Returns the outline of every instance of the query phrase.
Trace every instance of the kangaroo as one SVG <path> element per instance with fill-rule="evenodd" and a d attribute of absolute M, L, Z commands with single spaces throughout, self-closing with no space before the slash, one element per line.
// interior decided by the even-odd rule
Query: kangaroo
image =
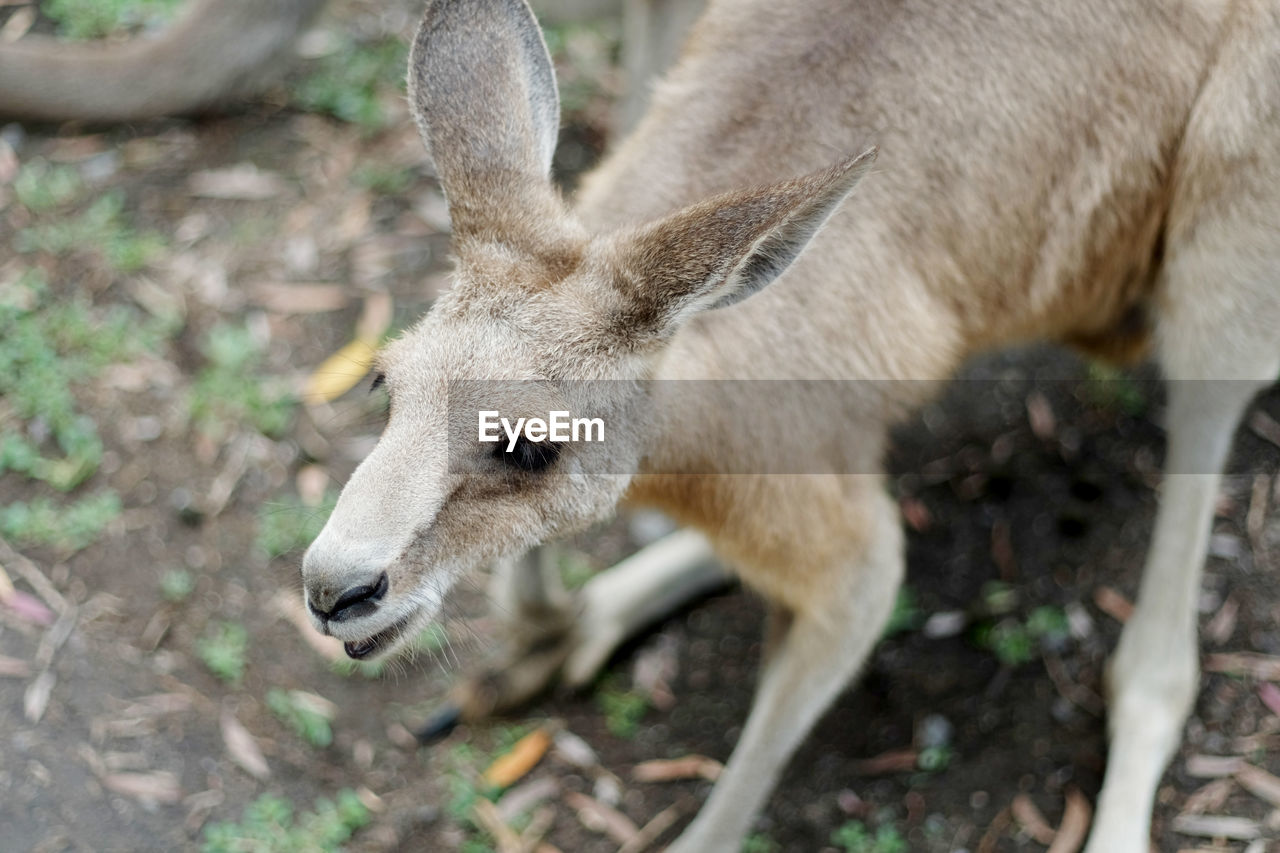
<path fill-rule="evenodd" d="M 1093 0 L 1056 4 L 1019 0 L 713 1 L 636 129 L 566 203 L 548 178 L 559 125 L 557 85 L 537 23 L 524 0 L 435 0 L 428 5 L 409 59 L 410 104 L 451 206 L 456 256 L 454 283 L 417 325 L 382 350 L 379 370 L 392 406 L 381 440 L 353 474 L 301 568 L 311 618 L 358 659 L 392 654 L 435 615 L 458 576 L 499 560 L 499 597 L 567 611 L 573 625 L 526 680 L 587 680 L 637 620 L 707 582 L 712 552 L 770 606 L 758 692 L 737 746 L 699 814 L 668 849 L 677 853 L 736 852 L 794 748 L 859 668 L 888 620 L 903 573 L 903 532 L 878 470 L 888 429 L 975 352 L 1042 339 L 1116 357 L 1153 356 L 1169 382 L 1167 476 L 1139 596 L 1108 670 L 1110 757 L 1086 853 L 1148 853 L 1152 799 L 1197 690 L 1196 602 L 1221 469 L 1243 410 L 1280 371 L 1280 6 L 1272 0 Z M 536 561 L 511 561 L 531 546 L 609 516 L 620 501 L 659 508 L 688 528 L 598 576 L 568 611 Z M 589 414 L 607 424 L 605 443 L 480 442 L 476 414 L 496 410 L 514 419 L 555 410 Z M 744 427 L 737 383 L 723 380 L 851 380 L 838 400 L 812 393 L 802 406 L 754 406 Z"/>

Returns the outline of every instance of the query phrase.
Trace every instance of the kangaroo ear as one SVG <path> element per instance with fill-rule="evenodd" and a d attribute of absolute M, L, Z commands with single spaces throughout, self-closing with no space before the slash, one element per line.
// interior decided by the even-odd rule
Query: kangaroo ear
<path fill-rule="evenodd" d="M 697 311 L 734 304 L 768 285 L 790 266 L 865 174 L 876 157 L 875 147 L 825 170 L 784 183 L 723 195 L 678 211 L 621 239 L 618 259 L 626 322 L 652 326 L 657 333 L 669 332 Z"/>
<path fill-rule="evenodd" d="M 559 125 L 559 99 L 554 73 L 542 33 L 526 0 L 431 0 L 416 35 L 409 63 L 409 90 L 412 111 L 424 141 L 435 162 L 450 208 L 455 236 L 503 239 L 523 220 L 527 222 L 563 208 L 549 178 Z"/>

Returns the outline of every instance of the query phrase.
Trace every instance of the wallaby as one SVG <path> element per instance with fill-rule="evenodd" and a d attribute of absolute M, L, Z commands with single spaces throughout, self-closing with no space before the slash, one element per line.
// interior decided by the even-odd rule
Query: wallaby
<path fill-rule="evenodd" d="M 103 122 L 130 121 L 198 112 L 221 107 L 264 90 L 289 66 L 290 49 L 299 33 L 312 21 L 328 0 L 188 0 L 181 16 L 159 36 L 102 44 L 72 44 L 50 37 L 29 36 L 12 44 L 0 44 L 0 116 L 45 121 L 77 120 Z M 682 36 L 702 5 L 702 0 L 622 0 L 625 29 L 622 51 L 628 84 L 618 108 L 617 122 L 620 128 L 632 127 L 647 99 L 647 83 L 672 63 Z M 539 11 L 555 20 L 574 21 L 616 13 L 619 0 L 538 0 Z"/>
<path fill-rule="evenodd" d="M 1169 383 L 1167 476 L 1139 596 L 1109 669 L 1111 753 L 1087 853 L 1147 853 L 1154 793 L 1197 689 L 1196 600 L 1221 470 L 1242 411 L 1280 372 L 1280 12 L 1275 0 L 1074 1 L 715 0 L 636 131 L 564 202 L 548 177 L 559 124 L 557 87 L 538 26 L 525 0 L 433 0 L 415 38 L 409 67 L 411 105 L 451 206 L 457 262 L 454 284 L 417 325 L 382 351 L 380 369 L 392 405 L 384 435 L 350 479 L 302 567 L 307 604 L 318 628 L 343 640 L 353 658 L 391 654 L 434 616 L 459 575 L 610 515 L 619 501 L 657 507 L 697 532 L 680 533 L 593 579 L 551 665 L 542 647 L 535 680 L 587 680 L 638 618 L 706 580 L 712 551 L 772 608 L 757 696 L 736 748 L 699 815 L 668 850 L 689 853 L 736 852 L 793 749 L 858 669 L 887 622 L 903 572 L 903 532 L 878 471 L 888 429 L 973 353 L 1034 338 L 1074 344 L 1099 354 L 1155 356 Z M 530 429 L 513 444 L 479 441 L 476 416 L 489 409 L 513 418 L 565 409 L 603 419 L 607 442 L 540 443 Z M 743 426 L 736 382 L 766 380 L 852 380 L 839 401 L 814 393 L 804 406 L 756 406 Z M 506 601 L 538 601 L 566 613 L 536 560 L 499 571 Z"/>

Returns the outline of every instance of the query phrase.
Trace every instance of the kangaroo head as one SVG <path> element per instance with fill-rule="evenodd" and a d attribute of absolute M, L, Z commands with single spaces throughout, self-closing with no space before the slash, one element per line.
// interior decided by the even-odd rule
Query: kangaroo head
<path fill-rule="evenodd" d="M 870 152 L 804 178 L 711 199 L 654 222 L 612 233 L 594 234 L 567 209 L 549 178 L 558 129 L 559 104 L 554 74 L 539 28 L 525 0 L 435 0 L 427 9 L 412 50 L 409 74 L 412 108 L 450 204 L 457 261 L 453 286 L 415 327 L 383 349 L 379 367 L 391 400 L 390 418 L 379 443 L 352 475 L 325 527 L 303 559 L 303 577 L 309 611 L 318 628 L 343 640 L 351 657 L 374 657 L 396 650 L 436 614 L 452 582 L 463 572 L 599 520 L 612 511 L 647 451 L 647 382 L 674 333 L 699 310 L 732 304 L 770 283 L 793 261 L 870 165 Z M 602 421 L 604 441 L 538 441 L 532 427 L 515 442 L 497 427 L 498 442 L 480 440 L 480 416 L 487 411 L 512 423 L 561 411 Z"/>

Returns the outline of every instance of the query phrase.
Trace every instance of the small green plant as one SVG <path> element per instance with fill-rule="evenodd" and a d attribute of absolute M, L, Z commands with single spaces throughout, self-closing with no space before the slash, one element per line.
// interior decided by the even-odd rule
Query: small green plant
<path fill-rule="evenodd" d="M 78 201 L 84 188 L 79 173 L 73 167 L 52 165 L 42 159 L 33 159 L 23 166 L 14 181 L 13 187 L 17 200 L 32 213 L 39 214 L 63 207 Z"/>
<path fill-rule="evenodd" d="M 164 250 L 164 239 L 155 233 L 139 233 L 124 221 L 124 195 L 116 190 L 102 194 L 76 217 L 57 217 L 31 225 L 18 233 L 16 247 L 22 253 L 41 252 L 62 255 L 87 249 L 98 252 L 113 270 L 123 273 L 134 272 L 144 267 Z"/>
<path fill-rule="evenodd" d="M 612 676 L 602 681 L 595 694 L 597 704 L 603 712 L 607 729 L 617 737 L 630 739 L 637 734 L 641 720 L 647 712 L 649 705 L 648 699 L 639 692 L 623 688 L 618 678 Z"/>
<path fill-rule="evenodd" d="M 272 558 L 303 549 L 309 545 L 319 534 L 337 502 L 337 493 L 329 492 L 319 507 L 307 507 L 294 496 L 283 502 L 264 507 L 259 513 L 259 530 L 256 544 L 258 548 Z"/>
<path fill-rule="evenodd" d="M 741 849 L 741 853 L 780 853 L 782 847 L 766 835 L 762 833 L 755 833 L 748 836 L 744 841 Z"/>
<path fill-rule="evenodd" d="M 1033 638 L 1022 623 L 1012 617 L 1000 621 L 987 627 L 981 635 L 979 644 L 991 651 L 1003 666 L 1016 667 L 1033 660 L 1035 647 Z"/>
<path fill-rule="evenodd" d="M 1088 370 L 1088 377 L 1082 389 L 1082 396 L 1085 402 L 1099 408 L 1132 416 L 1139 416 L 1148 408 L 1148 401 L 1141 384 L 1120 370 L 1101 362 L 1090 362 Z"/>
<path fill-rule="evenodd" d="M 73 489 L 94 473 L 101 462 L 103 447 L 93 420 L 78 410 L 74 388 L 97 375 L 107 364 L 127 360 L 156 347 L 161 337 L 155 325 L 141 321 L 136 313 L 120 306 L 99 310 L 82 298 L 54 298 L 41 272 L 29 269 L 10 282 L 0 282 L 0 396 L 7 404 L 7 418 L 0 414 L 0 474 L 10 471 L 40 480 L 62 491 Z"/>
<path fill-rule="evenodd" d="M 589 557 L 585 554 L 575 549 L 564 547 L 559 547 L 554 556 L 558 565 L 559 573 L 566 588 L 573 590 L 579 589 L 585 585 L 595 573 L 595 569 Z"/>
<path fill-rule="evenodd" d="M 381 95 L 385 91 L 402 89 L 405 60 L 405 48 L 399 39 L 388 39 L 363 45 L 348 40 L 336 51 L 318 60 L 316 69 L 298 85 L 294 93 L 295 104 L 304 111 L 328 114 L 343 121 L 356 124 L 368 130 L 377 130 L 385 126 L 388 118 L 382 106 Z"/>
<path fill-rule="evenodd" d="M 44 0 L 40 10 L 59 25 L 59 34 L 66 38 L 76 40 L 100 38 L 163 22 L 169 19 L 182 0 Z"/>
<path fill-rule="evenodd" d="M 1060 642 L 1068 636 L 1069 626 L 1065 612 L 1059 607 L 1042 606 L 1033 610 L 1024 623 L 1015 616 L 1010 616 L 995 622 L 989 621 L 978 626 L 975 635 L 976 644 L 992 652 L 1003 666 L 1014 667 L 1030 662 L 1035 656 L 1038 646 L 1045 642 Z"/>
<path fill-rule="evenodd" d="M 315 747 L 322 748 L 331 745 L 333 736 L 329 718 L 302 694 L 277 688 L 271 688 L 266 695 L 266 702 L 270 710 L 284 723 L 291 728 L 305 741 Z"/>
<path fill-rule="evenodd" d="M 245 672 L 248 635 L 243 626 L 237 623 L 224 621 L 217 624 L 196 643 L 197 654 L 211 672 L 220 679 L 234 685 L 239 685 Z"/>
<path fill-rule="evenodd" d="M 195 589 L 195 579 L 191 573 L 183 569 L 170 569 L 162 575 L 160 584 L 161 593 L 165 600 L 174 603 L 179 603 L 187 599 Z"/>
<path fill-rule="evenodd" d="M 355 183 L 381 195 L 395 195 L 405 192 L 415 181 L 415 172 L 413 168 L 394 166 L 370 161 L 358 167 L 352 177 Z"/>
<path fill-rule="evenodd" d="M 251 851 L 269 851 L 273 853 L 337 853 L 354 832 L 367 824 L 372 816 L 354 792 L 345 789 L 338 793 L 335 801 L 322 798 L 317 801 L 315 810 L 295 816 L 292 803 L 276 795 L 264 794 L 247 806 L 239 823 L 226 821 L 210 824 L 204 829 L 203 853 L 247 853 Z"/>
<path fill-rule="evenodd" d="M 949 746 L 941 745 L 927 747 L 921 750 L 918 755 L 916 764 L 918 769 L 927 773 L 940 772 L 948 767 L 951 761 L 953 753 Z"/>
<path fill-rule="evenodd" d="M 873 835 L 861 821 L 851 820 L 834 830 L 831 836 L 832 843 L 840 847 L 847 853 L 906 853 L 908 848 L 904 839 L 894 827 L 887 825 L 881 825 Z"/>
<path fill-rule="evenodd" d="M 0 534 L 21 547 L 34 546 L 52 547 L 64 552 L 73 552 L 83 549 L 93 542 L 111 521 L 118 517 L 121 511 L 120 499 L 116 493 L 109 491 L 66 504 L 56 504 L 44 497 L 29 502 L 15 501 L 0 507 Z"/>
<path fill-rule="evenodd" d="M 282 434 L 291 421 L 296 402 L 282 380 L 264 376 L 260 371 L 261 349 L 246 327 L 222 323 L 212 328 L 200 348 L 208 361 L 195 380 L 188 399 L 189 412 L 197 429 L 216 440 L 224 439 L 238 424 L 248 424 L 270 438 Z"/>
<path fill-rule="evenodd" d="M 917 629 L 924 621 L 924 613 L 916 604 L 915 595 L 911 588 L 904 585 L 899 590 L 892 613 L 882 635 L 884 637 L 890 637 L 896 634 Z"/>
<path fill-rule="evenodd" d="M 459 853 L 494 853 L 494 847 L 486 841 L 475 838 L 468 838 L 463 840 L 459 848 Z"/>

